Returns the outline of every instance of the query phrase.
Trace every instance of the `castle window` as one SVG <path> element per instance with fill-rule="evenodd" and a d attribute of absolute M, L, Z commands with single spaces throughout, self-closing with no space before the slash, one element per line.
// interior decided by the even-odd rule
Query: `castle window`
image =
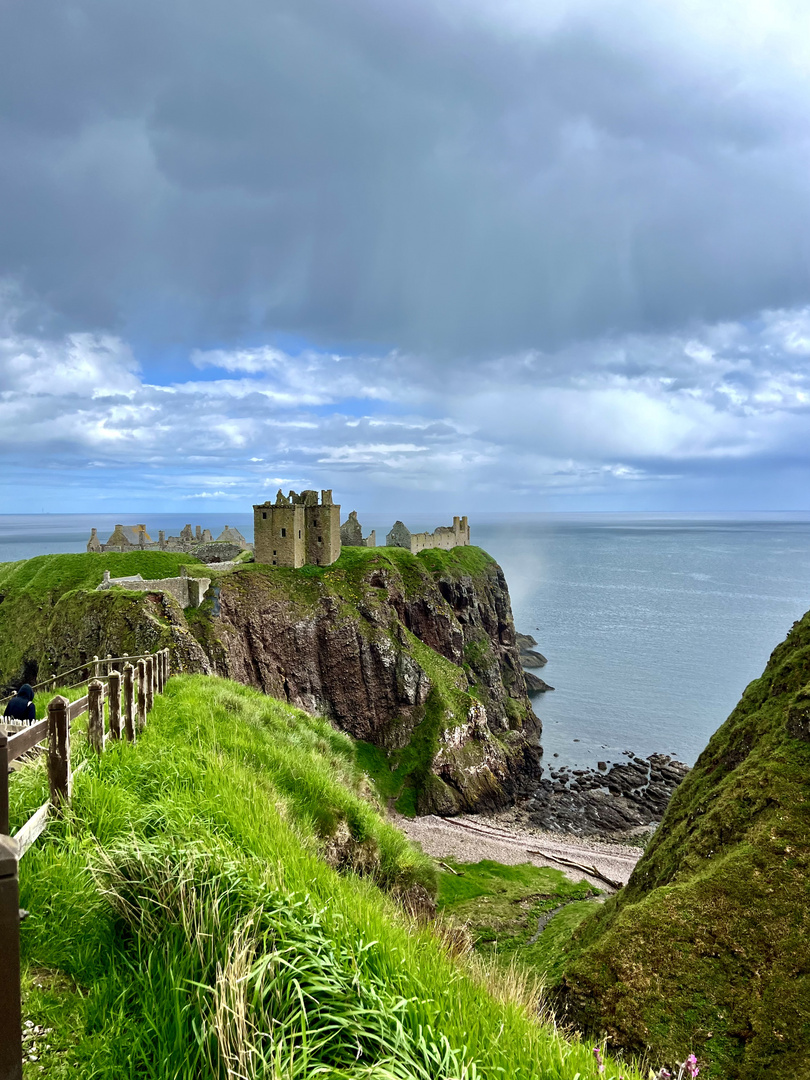
<path fill-rule="evenodd" d="M 275 556 L 277 555 L 277 551 L 275 549 L 273 552 L 274 557 Z"/>
<path fill-rule="evenodd" d="M 314 527 L 317 528 L 319 527 L 319 523 L 316 519 L 314 522 Z"/>
<path fill-rule="evenodd" d="M 262 512 L 262 518 L 265 519 L 267 518 L 267 514 L 266 512 Z"/>
<path fill-rule="evenodd" d="M 298 538 L 301 539 L 302 535 L 302 533 L 300 529 L 298 532 Z"/>
<path fill-rule="evenodd" d="M 322 543 L 322 536 L 318 536 L 318 543 Z"/>
<path fill-rule="evenodd" d="M 282 537 L 286 537 L 286 528 L 282 528 L 281 531 L 281 535 Z"/>

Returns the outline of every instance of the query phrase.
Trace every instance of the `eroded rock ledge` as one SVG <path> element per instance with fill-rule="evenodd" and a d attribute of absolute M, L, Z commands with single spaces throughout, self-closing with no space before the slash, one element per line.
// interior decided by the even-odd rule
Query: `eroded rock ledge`
<path fill-rule="evenodd" d="M 643 759 L 626 751 L 627 761 L 615 763 L 608 769 L 606 762 L 601 770 L 554 768 L 538 782 L 536 792 L 520 806 L 520 811 L 529 823 L 542 828 L 580 835 L 614 836 L 627 834 L 660 821 L 673 792 L 689 772 L 688 766 L 666 755 L 654 753 Z"/>

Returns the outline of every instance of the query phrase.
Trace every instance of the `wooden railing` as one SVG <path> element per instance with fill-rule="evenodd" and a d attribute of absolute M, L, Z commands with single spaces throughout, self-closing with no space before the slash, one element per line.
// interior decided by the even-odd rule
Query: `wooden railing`
<path fill-rule="evenodd" d="M 71 723 L 84 713 L 88 714 L 87 737 L 89 745 L 100 755 L 109 740 L 134 742 L 144 727 L 156 695 L 162 692 L 170 673 L 169 649 L 136 658 L 94 658 L 94 673 L 100 676 L 102 663 L 107 667 L 106 678 L 93 678 L 87 685 L 87 694 L 71 702 L 61 695 L 50 700 L 47 718 L 33 723 L 11 736 L 0 735 L 0 1080 L 22 1080 L 22 1025 L 20 987 L 20 919 L 18 877 L 18 862 L 45 829 L 52 814 L 58 814 L 71 799 L 73 778 L 85 767 L 86 761 L 73 770 L 70 759 Z M 9 836 L 9 765 L 45 741 L 47 745 L 47 763 L 49 798 L 17 831 L 13 837 Z M 122 661 L 123 671 L 114 670 L 114 664 Z M 108 722 L 105 726 L 105 701 Z"/>

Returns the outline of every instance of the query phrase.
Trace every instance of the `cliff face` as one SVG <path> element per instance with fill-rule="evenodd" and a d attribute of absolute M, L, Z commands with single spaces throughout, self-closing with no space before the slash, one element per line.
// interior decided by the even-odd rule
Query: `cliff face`
<path fill-rule="evenodd" d="M 671 800 L 663 821 L 625 888 L 578 931 L 560 991 L 560 1002 L 568 1015 L 586 1029 L 607 1032 L 615 1043 L 640 1053 L 651 1047 L 653 1060 L 682 1058 L 693 1049 L 703 1061 L 702 1075 L 741 1080 L 810 1077 L 810 675 L 810 613 L 799 622 L 772 655 L 763 676 L 749 685 L 734 712 L 716 733 Z"/>
<path fill-rule="evenodd" d="M 539 773 L 539 722 L 531 710 L 517 648 L 507 587 L 500 567 L 480 549 L 469 547 L 415 554 L 399 549 L 346 548 L 335 565 L 291 570 L 254 564 L 219 574 L 185 556 L 189 572 L 214 576 L 204 606 L 182 610 L 174 598 L 160 593 L 95 592 L 106 568 L 117 578 L 137 572 L 150 579 L 177 574 L 181 557 L 156 552 L 50 556 L 0 568 L 0 679 L 7 685 L 30 682 L 99 657 L 171 647 L 175 670 L 221 673 L 316 714 L 323 714 L 358 740 L 361 764 L 403 812 L 450 812 L 503 805 L 528 788 Z"/>
<path fill-rule="evenodd" d="M 504 804 L 539 771 L 538 721 L 530 708 L 516 644 L 507 587 L 501 569 L 478 548 L 459 548 L 449 552 L 430 551 L 417 556 L 394 549 L 347 549 L 332 567 L 289 570 L 252 564 L 225 576 L 198 613 L 190 614 L 191 624 L 217 673 L 251 685 L 313 713 L 324 715 L 364 744 L 365 764 L 401 809 L 443 813 Z"/>

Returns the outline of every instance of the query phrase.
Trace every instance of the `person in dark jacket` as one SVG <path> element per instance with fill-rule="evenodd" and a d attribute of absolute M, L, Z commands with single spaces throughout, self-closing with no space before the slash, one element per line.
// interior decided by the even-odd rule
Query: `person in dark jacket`
<path fill-rule="evenodd" d="M 9 700 L 5 707 L 4 717 L 17 721 L 32 722 L 35 718 L 34 692 L 31 686 L 26 683 L 21 686 L 14 697 Z"/>

